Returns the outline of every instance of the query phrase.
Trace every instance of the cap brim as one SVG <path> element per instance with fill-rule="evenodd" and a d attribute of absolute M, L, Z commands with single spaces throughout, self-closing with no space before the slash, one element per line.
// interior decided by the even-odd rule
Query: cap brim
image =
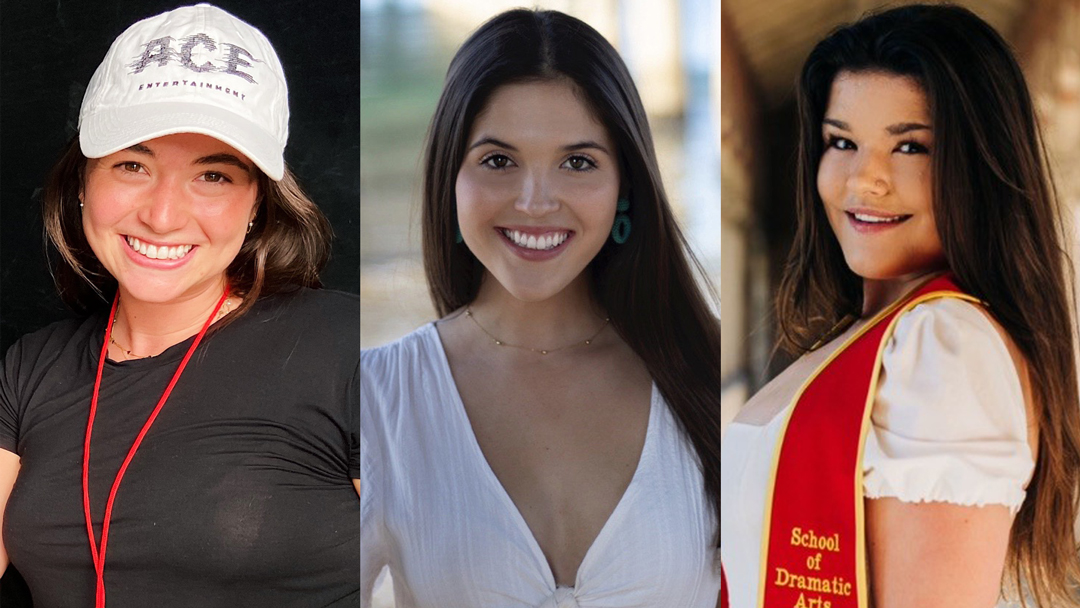
<path fill-rule="evenodd" d="M 272 180 L 279 181 L 284 175 L 283 147 L 274 138 L 248 119 L 214 105 L 186 102 L 160 102 L 136 105 L 120 109 L 100 111 L 84 117 L 80 126 L 80 148 L 87 158 L 100 158 L 154 138 L 177 133 L 196 133 L 211 136 L 233 147 L 249 158 Z"/>

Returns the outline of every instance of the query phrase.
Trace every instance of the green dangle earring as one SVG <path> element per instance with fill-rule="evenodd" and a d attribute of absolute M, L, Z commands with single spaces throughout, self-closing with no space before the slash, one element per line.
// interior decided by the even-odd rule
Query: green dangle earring
<path fill-rule="evenodd" d="M 628 197 L 620 197 L 617 202 L 617 212 L 611 233 L 612 238 L 615 243 L 620 245 L 626 243 L 631 233 L 631 221 L 629 216 L 626 212 L 630 209 L 630 202 Z"/>
<path fill-rule="evenodd" d="M 460 227 L 456 228 L 455 240 L 455 244 L 459 244 L 463 243 L 463 236 L 461 232 Z"/>

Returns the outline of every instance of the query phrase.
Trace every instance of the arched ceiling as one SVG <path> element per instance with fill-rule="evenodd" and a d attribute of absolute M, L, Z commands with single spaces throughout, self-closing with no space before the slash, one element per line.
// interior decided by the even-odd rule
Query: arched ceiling
<path fill-rule="evenodd" d="M 855 20 L 867 11 L 887 4 L 893 6 L 912 2 L 883 2 L 875 0 L 721 0 L 722 18 L 728 20 L 726 31 L 733 33 L 754 80 L 767 106 L 778 105 L 791 94 L 798 71 L 815 43 L 837 26 Z M 968 0 L 955 2 L 974 11 L 1010 40 L 1014 38 L 1031 3 L 1025 0 Z"/>

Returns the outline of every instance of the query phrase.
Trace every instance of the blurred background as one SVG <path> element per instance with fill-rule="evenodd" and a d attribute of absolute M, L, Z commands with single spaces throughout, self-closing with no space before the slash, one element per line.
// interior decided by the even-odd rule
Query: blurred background
<path fill-rule="evenodd" d="M 423 142 L 451 57 L 472 31 L 495 14 L 523 4 L 512 0 L 361 0 L 361 338 L 364 349 L 392 341 L 435 318 L 423 275 L 419 224 Z M 720 79 L 720 0 L 541 0 L 531 5 L 562 11 L 584 20 L 612 42 L 630 68 L 649 116 L 664 182 L 682 226 L 712 283 L 719 289 L 721 276 Z M 391 582 L 385 576 L 376 593 L 373 608 L 393 607 Z"/>
<path fill-rule="evenodd" d="M 479 25 L 501 11 L 520 6 L 520 1 L 493 0 L 480 3 L 463 0 L 361 0 L 361 337 L 365 349 L 389 342 L 434 319 L 422 269 L 419 208 L 422 185 L 421 160 L 425 133 L 440 93 L 445 73 L 454 52 Z M 719 0 L 548 0 L 535 3 L 539 7 L 563 11 L 589 23 L 615 45 L 630 68 L 647 109 L 666 186 L 678 216 L 694 250 L 716 287 L 720 284 L 721 242 L 720 167 Z"/>
<path fill-rule="evenodd" d="M 724 332 L 722 347 L 724 419 L 726 425 L 753 392 L 766 382 L 784 361 L 769 362 L 775 337 L 772 300 L 793 230 L 796 115 L 792 89 L 800 67 L 815 43 L 840 24 L 854 20 L 867 11 L 890 3 L 868 0 L 722 0 L 720 29 L 722 98 L 721 105 L 722 287 Z M 1014 48 L 1024 70 L 1039 114 L 1062 202 L 1076 226 L 1080 225 L 1080 0 L 970 0 L 957 2 L 980 15 L 1000 32 Z"/>

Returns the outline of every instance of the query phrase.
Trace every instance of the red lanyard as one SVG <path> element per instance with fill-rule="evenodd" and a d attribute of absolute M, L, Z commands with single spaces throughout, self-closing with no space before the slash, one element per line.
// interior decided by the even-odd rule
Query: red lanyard
<path fill-rule="evenodd" d="M 99 392 L 113 324 L 118 306 L 119 291 L 113 301 L 105 334 L 104 343 L 99 359 L 86 432 L 82 468 L 82 483 L 84 514 L 91 551 L 96 573 L 96 608 L 105 608 L 104 568 L 107 543 L 112 511 L 118 488 L 125 473 L 137 450 L 179 379 L 186 365 L 229 295 L 229 289 L 227 285 L 224 293 L 211 314 L 191 345 L 153 411 L 145 423 L 131 447 L 113 482 L 107 503 L 102 528 L 102 536 L 99 550 L 92 524 L 90 508 L 88 476 L 92 430 L 97 408 Z"/>

